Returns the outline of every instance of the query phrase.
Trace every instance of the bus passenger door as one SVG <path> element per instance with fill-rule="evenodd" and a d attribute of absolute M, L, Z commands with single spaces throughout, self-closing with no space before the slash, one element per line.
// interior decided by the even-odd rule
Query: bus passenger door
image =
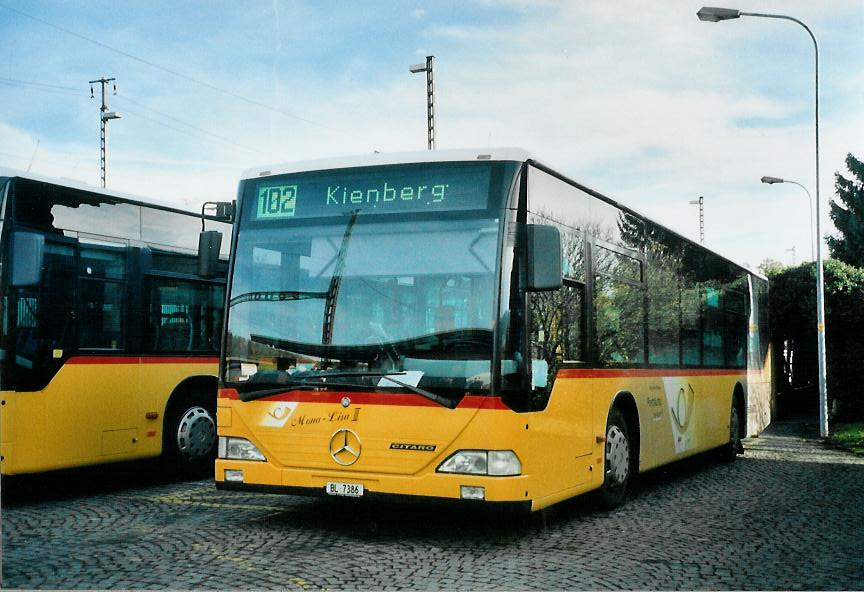
<path fill-rule="evenodd" d="M 561 469 L 562 489 L 583 483 L 590 479 L 588 455 L 593 451 L 593 398 L 589 379 L 580 378 L 578 368 L 584 359 L 585 346 L 584 331 L 584 284 L 565 278 L 563 287 L 557 291 L 529 293 L 529 313 L 532 386 L 532 405 L 536 412 L 534 437 L 541 437 L 543 453 L 559 457 L 553 460 Z"/>
<path fill-rule="evenodd" d="M 52 237 L 44 242 L 44 255 L 37 285 L 17 288 L 15 296 L 15 326 L 13 330 L 14 364 L 13 369 L 14 389 L 21 394 L 15 397 L 15 412 L 18 419 L 14 435 L 17 451 L 15 464 L 28 470 L 42 470 L 56 468 L 55 462 L 76 445 L 69 434 L 67 424 L 52 425 L 49 419 L 54 415 L 56 406 L 76 394 L 65 381 L 63 360 L 75 343 L 74 305 L 76 297 L 75 249 L 71 241 L 56 240 Z"/>
<path fill-rule="evenodd" d="M 99 458 L 130 455 L 136 451 L 139 437 L 135 421 L 141 414 L 139 357 L 125 355 L 128 329 L 125 316 L 127 278 L 126 273 L 127 245 L 101 240 L 81 239 L 77 273 L 78 294 L 76 310 L 78 330 L 78 354 L 64 367 L 62 390 L 55 395 L 56 402 L 49 406 L 48 434 L 55 430 L 71 443 L 61 453 L 61 459 L 88 461 Z"/>

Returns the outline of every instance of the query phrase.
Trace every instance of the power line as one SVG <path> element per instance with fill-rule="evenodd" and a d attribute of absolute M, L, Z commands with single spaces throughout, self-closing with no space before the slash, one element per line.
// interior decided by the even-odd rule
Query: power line
<path fill-rule="evenodd" d="M 67 159 L 62 160 L 53 158 L 48 158 L 41 156 L 37 159 L 33 159 L 34 162 L 45 162 L 58 165 L 71 166 L 73 170 L 77 171 L 83 167 L 83 163 L 81 159 L 74 159 L 74 161 Z M 24 155 L 5 152 L 0 152 L 0 157 L 14 158 L 15 159 L 25 161 L 31 160 L 33 158 Z"/>
<path fill-rule="evenodd" d="M 74 92 L 76 94 L 83 94 L 78 88 L 37 82 L 10 78 L 0 77 L 0 81 L 22 85 L 47 88 Z"/>
<path fill-rule="evenodd" d="M 152 122 L 177 132 L 192 136 L 188 131 L 193 131 L 200 135 L 209 137 L 242 149 L 266 156 L 265 152 L 236 142 L 231 139 L 209 131 L 170 115 L 152 108 L 125 95 L 116 95 L 115 100 L 119 100 L 121 104 L 128 103 L 134 104 L 143 109 L 158 115 L 163 118 L 177 123 L 190 129 L 182 129 L 168 124 L 164 122 L 131 109 L 124 105 L 124 111 L 138 118 Z M 72 87 L 15 79 L 0 77 L 0 84 L 5 84 L 11 86 L 42 92 L 53 93 L 84 98 L 86 94 Z"/>
<path fill-rule="evenodd" d="M 134 103 L 163 117 L 187 127 L 201 135 L 210 137 L 217 140 L 248 151 L 263 155 L 268 155 L 264 152 L 238 143 L 228 138 L 218 135 L 155 110 L 149 108 L 125 97 L 120 99 L 121 104 L 125 101 Z M 123 111 L 141 119 L 146 120 L 177 132 L 189 135 L 189 130 L 183 129 L 167 123 L 158 119 L 148 116 L 124 106 Z"/>
<path fill-rule="evenodd" d="M 57 86 L 25 81 L 21 80 L 4 78 L 0 77 L 0 84 L 14 87 L 60 95 L 81 97 L 82 98 L 88 96 L 79 90 L 68 87 Z"/>
<path fill-rule="evenodd" d="M 257 101 L 207 82 L 166 67 L 73 31 L 12 7 L 0 2 L 0 7 L 24 17 L 35 21 L 87 42 L 98 46 L 133 60 L 164 72 L 250 104 L 266 109 L 290 118 L 334 132 L 349 133 L 345 130 L 338 129 L 282 110 L 270 105 Z"/>

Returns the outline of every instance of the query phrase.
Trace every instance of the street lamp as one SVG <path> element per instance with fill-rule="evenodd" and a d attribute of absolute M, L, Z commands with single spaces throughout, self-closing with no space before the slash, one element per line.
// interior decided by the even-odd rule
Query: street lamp
<path fill-rule="evenodd" d="M 760 179 L 762 183 L 767 184 L 788 183 L 796 185 L 802 188 L 807 195 L 809 201 L 810 215 L 810 226 L 811 260 L 815 260 L 814 252 L 813 221 L 813 210 L 812 197 L 805 186 L 795 181 L 787 180 L 781 178 L 768 176 L 764 176 Z"/>
<path fill-rule="evenodd" d="M 426 72 L 427 86 L 427 119 L 428 141 L 428 150 L 434 149 L 435 138 L 434 113 L 434 79 L 433 75 L 434 67 L 434 56 L 427 56 L 425 64 L 417 64 L 409 66 L 409 72 L 414 73 Z"/>
<path fill-rule="evenodd" d="M 697 200 L 690 200 L 688 204 L 694 205 L 698 205 L 699 207 L 700 236 L 700 244 L 704 244 L 704 197 L 700 196 Z"/>
<path fill-rule="evenodd" d="M 806 30 L 814 43 L 815 67 L 815 170 L 816 180 L 816 197 L 815 202 L 817 278 L 817 314 L 818 372 L 820 403 L 820 433 L 822 437 L 827 437 L 829 433 L 828 426 L 827 403 L 826 368 L 824 290 L 824 275 L 822 258 L 820 222 L 819 153 L 819 61 L 818 44 L 814 34 L 807 25 L 797 19 L 786 15 L 755 13 L 744 12 L 734 9 L 711 7 L 703 7 L 697 12 L 697 16 L 701 21 L 714 22 L 738 18 L 742 16 L 748 16 L 781 19 L 795 22 Z"/>

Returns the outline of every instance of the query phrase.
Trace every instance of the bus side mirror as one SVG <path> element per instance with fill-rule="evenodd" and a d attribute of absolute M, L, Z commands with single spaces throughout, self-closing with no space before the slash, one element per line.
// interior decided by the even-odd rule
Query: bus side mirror
<path fill-rule="evenodd" d="M 205 214 L 209 209 L 211 217 L 223 222 L 232 223 L 235 217 L 236 201 L 232 201 L 230 202 L 204 202 L 202 205 L 202 209 L 201 213 L 202 217 L 202 225 L 203 223 Z"/>
<path fill-rule="evenodd" d="M 38 285 L 41 279 L 41 275 L 44 258 L 44 250 L 45 240 L 44 235 L 27 232 L 15 232 L 13 240 L 12 285 L 16 287 L 28 287 Z"/>
<path fill-rule="evenodd" d="M 198 253 L 198 275 L 207 278 L 213 277 L 217 275 L 222 236 L 221 232 L 217 231 L 202 231 L 199 236 Z"/>
<path fill-rule="evenodd" d="M 553 226 L 533 224 L 527 224 L 526 228 L 528 269 L 527 278 L 527 290 L 532 292 L 547 291 L 553 291 L 562 287 L 562 251 L 560 234 L 557 228 Z"/>

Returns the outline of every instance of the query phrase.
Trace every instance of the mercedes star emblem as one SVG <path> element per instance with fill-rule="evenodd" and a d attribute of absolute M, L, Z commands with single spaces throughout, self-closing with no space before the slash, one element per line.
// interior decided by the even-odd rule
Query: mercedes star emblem
<path fill-rule="evenodd" d="M 344 466 L 348 466 L 352 465 L 359 459 L 362 449 L 362 445 L 360 440 L 356 433 L 348 429 L 339 429 L 331 437 L 329 444 L 330 457 L 338 464 Z"/>

